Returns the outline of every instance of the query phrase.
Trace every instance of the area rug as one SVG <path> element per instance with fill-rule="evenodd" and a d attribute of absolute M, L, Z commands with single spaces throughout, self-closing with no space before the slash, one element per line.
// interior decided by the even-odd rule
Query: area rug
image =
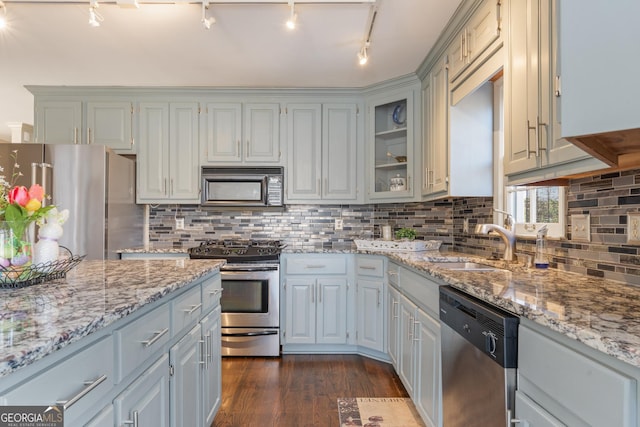
<path fill-rule="evenodd" d="M 409 427 L 424 426 L 410 398 L 338 398 L 338 405 L 341 427 L 351 426 L 374 427 Z"/>

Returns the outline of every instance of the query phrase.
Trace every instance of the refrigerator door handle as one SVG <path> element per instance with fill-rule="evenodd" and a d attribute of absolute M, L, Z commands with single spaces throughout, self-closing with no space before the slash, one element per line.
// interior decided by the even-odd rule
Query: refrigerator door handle
<path fill-rule="evenodd" d="M 32 163 L 31 177 L 31 181 L 32 185 L 38 183 L 37 178 L 38 168 L 40 169 L 41 177 L 41 182 L 38 182 L 46 192 L 47 190 L 47 169 L 53 170 L 53 166 L 48 163 Z M 46 206 L 47 200 L 45 197 L 42 202 L 42 206 Z M 49 188 L 49 193 L 51 191 Z"/>

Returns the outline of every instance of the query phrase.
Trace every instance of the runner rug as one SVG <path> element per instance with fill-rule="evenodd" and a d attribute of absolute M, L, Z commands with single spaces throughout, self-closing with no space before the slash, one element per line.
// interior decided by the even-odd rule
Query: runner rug
<path fill-rule="evenodd" d="M 341 427 L 351 426 L 374 427 L 409 427 L 424 426 L 410 398 L 338 398 L 338 405 Z"/>

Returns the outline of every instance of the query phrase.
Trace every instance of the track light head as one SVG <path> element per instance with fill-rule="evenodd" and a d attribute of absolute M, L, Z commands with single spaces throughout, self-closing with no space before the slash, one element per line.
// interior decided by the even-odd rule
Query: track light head
<path fill-rule="evenodd" d="M 358 61 L 361 66 L 363 66 L 368 62 L 368 58 L 367 45 L 364 45 L 359 52 L 357 56 L 358 57 Z"/>
<path fill-rule="evenodd" d="M 7 26 L 6 13 L 6 6 L 4 2 L 0 1 L 0 30 L 5 29 Z"/>
<path fill-rule="evenodd" d="M 97 10 L 99 6 L 97 0 L 91 0 L 90 2 L 89 13 L 89 20 L 88 22 L 90 26 L 95 27 L 99 27 L 104 20 L 102 16 Z"/>
<path fill-rule="evenodd" d="M 216 19 L 212 16 L 207 18 L 206 13 L 207 8 L 208 9 L 209 5 L 209 1 L 207 0 L 203 0 L 202 5 L 202 15 L 201 22 L 203 26 L 207 30 L 211 28 L 211 25 L 216 23 Z"/>
<path fill-rule="evenodd" d="M 295 12 L 295 7 L 294 2 L 295 1 L 291 0 L 289 2 L 290 10 L 290 14 L 289 18 L 286 23 L 286 27 L 290 30 L 294 30 L 296 27 L 297 15 Z"/>

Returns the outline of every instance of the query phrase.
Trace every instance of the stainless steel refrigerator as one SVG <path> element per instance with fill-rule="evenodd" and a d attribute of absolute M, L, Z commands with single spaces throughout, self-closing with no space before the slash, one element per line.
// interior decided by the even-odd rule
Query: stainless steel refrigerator
<path fill-rule="evenodd" d="M 24 144 L 0 144 L 0 165 L 6 180 L 10 182 L 13 172 L 22 172 L 16 183 L 28 187 L 33 183 L 39 183 L 52 198 L 47 204 L 55 204 L 59 210 L 66 209 L 70 211 L 69 220 L 63 225 L 64 233 L 58 244 L 70 249 L 74 255 L 86 255 L 86 259 L 118 259 L 117 250 L 141 246 L 143 241 L 143 207 L 135 204 L 135 161 L 116 154 L 104 146 L 96 145 Z M 14 169 L 14 164 L 19 164 L 19 169 Z"/>

